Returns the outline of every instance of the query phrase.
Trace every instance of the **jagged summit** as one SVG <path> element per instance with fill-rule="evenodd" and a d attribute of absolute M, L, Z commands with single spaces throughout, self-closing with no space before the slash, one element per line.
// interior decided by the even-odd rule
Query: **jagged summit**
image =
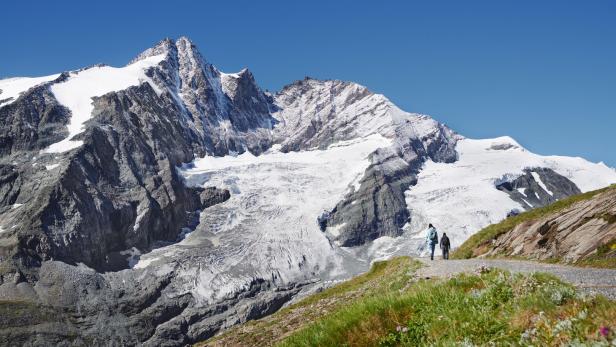
<path fill-rule="evenodd" d="M 153 46 L 145 50 L 139 54 L 129 62 L 129 65 L 135 62 L 149 57 L 158 55 L 163 54 L 177 54 L 178 51 L 190 51 L 196 55 L 200 55 L 196 47 L 188 37 L 182 36 L 175 40 L 169 38 L 165 38 L 160 41 Z"/>

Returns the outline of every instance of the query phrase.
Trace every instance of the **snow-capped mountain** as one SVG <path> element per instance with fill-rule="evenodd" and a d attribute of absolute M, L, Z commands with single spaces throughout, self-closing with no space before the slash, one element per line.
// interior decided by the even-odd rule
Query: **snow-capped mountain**
<path fill-rule="evenodd" d="M 509 137 L 476 141 L 464 137 L 428 116 L 402 111 L 384 96 L 352 82 L 305 79 L 288 85 L 274 95 L 261 90 L 249 70 L 225 74 L 206 61 L 188 39 L 163 40 L 120 68 L 100 65 L 40 78 L 11 78 L 0 82 L 0 300 L 30 303 L 35 309 L 53 312 L 55 325 L 33 320 L 12 337 L 13 341 L 52 343 L 70 338 L 77 344 L 181 345 L 204 339 L 233 324 L 269 314 L 305 290 L 364 271 L 374 259 L 400 254 L 422 254 L 425 225 L 430 222 L 449 234 L 455 246 L 486 225 L 503 219 L 511 209 L 531 209 L 570 195 L 616 183 L 616 170 L 578 158 L 540 156 L 529 152 Z"/>

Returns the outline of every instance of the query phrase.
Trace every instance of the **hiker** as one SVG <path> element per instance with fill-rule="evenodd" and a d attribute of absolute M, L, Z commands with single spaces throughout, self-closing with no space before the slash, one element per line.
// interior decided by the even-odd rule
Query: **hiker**
<path fill-rule="evenodd" d="M 446 234 L 447 233 L 443 233 L 440 243 L 440 247 L 442 251 L 443 259 L 448 260 L 449 257 L 450 241 Z"/>
<path fill-rule="evenodd" d="M 431 251 L 431 260 L 434 260 L 434 253 L 436 244 L 438 244 L 438 235 L 436 230 L 432 224 L 429 224 L 429 226 L 427 232 L 427 241 Z"/>

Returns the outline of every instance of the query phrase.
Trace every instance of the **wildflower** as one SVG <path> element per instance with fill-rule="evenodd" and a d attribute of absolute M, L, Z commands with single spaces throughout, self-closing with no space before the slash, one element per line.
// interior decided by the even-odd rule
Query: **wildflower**
<path fill-rule="evenodd" d="M 402 331 L 402 327 L 401 326 L 397 326 L 396 329 L 397 332 L 401 332 Z"/>
<path fill-rule="evenodd" d="M 600 332 L 601 336 L 606 337 L 609 335 L 610 331 L 609 327 L 603 326 L 599 329 L 599 334 Z"/>
<path fill-rule="evenodd" d="M 402 332 L 404 333 L 408 332 L 409 328 L 408 327 L 404 327 L 403 329 L 402 327 Z"/>

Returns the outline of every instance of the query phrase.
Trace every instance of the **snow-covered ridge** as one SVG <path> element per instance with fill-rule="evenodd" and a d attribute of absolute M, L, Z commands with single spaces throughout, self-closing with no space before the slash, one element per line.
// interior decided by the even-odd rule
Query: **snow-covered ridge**
<path fill-rule="evenodd" d="M 64 140 L 53 144 L 42 151 L 46 153 L 59 153 L 73 149 L 82 145 L 82 141 L 71 139 L 76 135 L 82 132 L 84 124 L 91 118 L 93 109 L 92 98 L 106 94 L 110 92 L 122 90 L 143 83 L 149 83 L 160 94 L 160 90 L 145 73 L 148 68 L 155 66 L 164 59 L 165 55 L 161 54 L 143 59 L 121 68 L 117 68 L 106 66 L 98 66 L 76 72 L 72 72 L 66 81 L 52 85 L 50 89 L 57 101 L 68 108 L 72 112 L 68 126 L 69 134 Z"/>
<path fill-rule="evenodd" d="M 30 78 L 32 77 L 17 77 L 0 80 L 0 107 L 5 106 L 13 102 L 24 92 L 31 88 L 46 82 L 52 81 L 60 76 L 60 73 L 47 76 Z"/>

